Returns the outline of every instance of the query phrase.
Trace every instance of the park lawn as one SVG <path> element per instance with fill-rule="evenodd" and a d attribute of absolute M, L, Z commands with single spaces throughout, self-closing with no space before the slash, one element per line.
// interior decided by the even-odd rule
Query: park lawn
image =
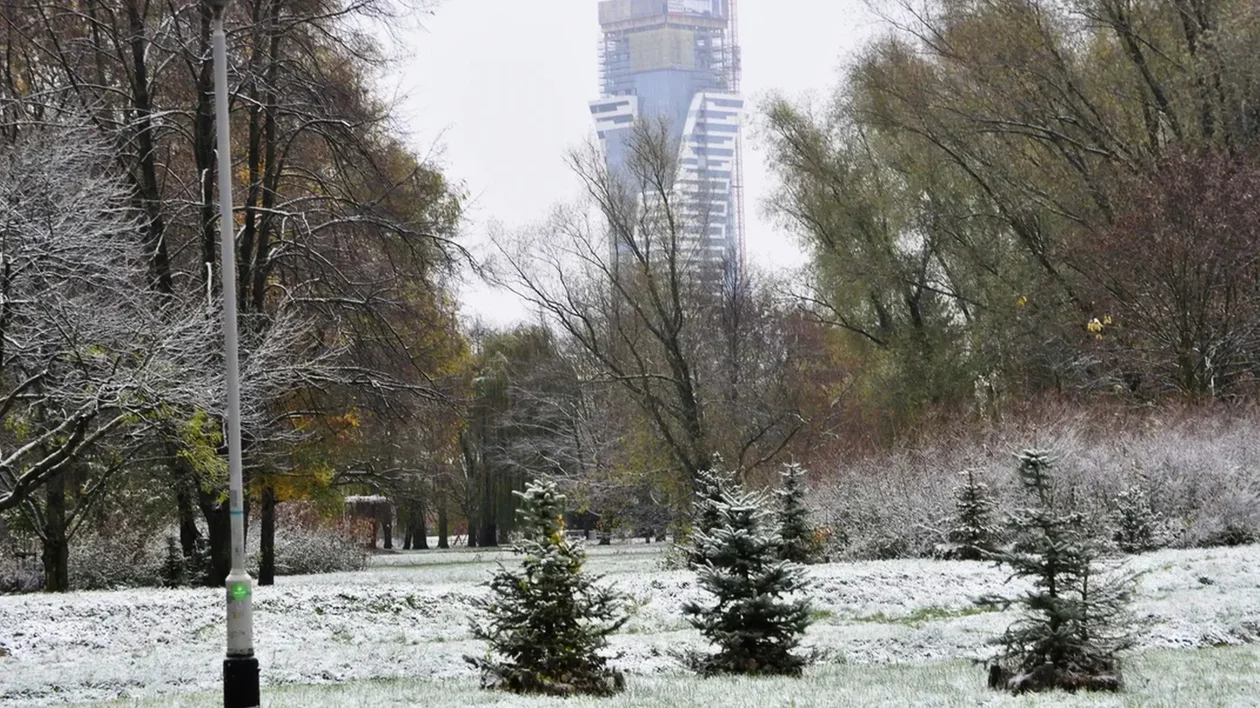
<path fill-rule="evenodd" d="M 703 705 L 1003 705 L 1003 699 L 983 688 L 983 668 L 971 663 L 992 653 L 988 643 L 1015 618 L 1014 612 L 983 611 L 973 600 L 996 590 L 1019 591 L 1020 585 L 1003 586 L 1007 574 L 987 563 L 910 560 L 824 564 L 809 568 L 815 621 L 803 643 L 829 653 L 832 663 L 812 669 L 803 681 L 694 680 L 682 673 L 672 653 L 705 645 L 681 614 L 682 603 L 703 597 L 692 572 L 659 570 L 659 545 L 591 547 L 590 568 L 633 598 L 633 616 L 608 647 L 612 665 L 626 673 L 630 692 L 601 706 Z M 268 705 L 549 705 L 477 690 L 477 677 L 461 657 L 486 651 L 469 633 L 470 603 L 497 562 L 514 562 L 507 552 L 456 549 L 381 556 L 363 572 L 280 578 L 275 586 L 255 589 L 255 638 Z M 223 589 L 141 589 L 0 597 L 0 705 L 61 705 L 137 700 L 149 705 L 212 705 L 224 652 Z M 1260 689 L 1249 682 L 1256 673 L 1254 648 L 1260 641 L 1260 546 L 1223 549 L 1158 551 L 1129 559 L 1130 569 L 1141 576 L 1133 613 L 1142 621 L 1129 679 L 1133 692 L 1106 705 L 1260 705 Z"/>
<path fill-rule="evenodd" d="M 963 661 L 883 665 L 831 664 L 810 669 L 803 678 L 725 678 L 703 679 L 683 674 L 630 676 L 626 693 L 612 698 L 532 698 L 478 689 L 475 678 L 356 681 L 338 684 L 270 686 L 263 691 L 263 704 L 270 707 L 353 706 L 424 706 L 430 708 L 471 708 L 479 706 L 519 706 L 523 708 L 678 708 L 690 706 L 832 708 L 848 706 L 1015 706 L 1026 707 L 1121 706 L 1137 708 L 1204 708 L 1260 705 L 1260 653 L 1253 647 L 1226 647 L 1191 650 L 1155 650 L 1131 656 L 1126 666 L 1127 691 L 1117 695 L 1055 693 L 1018 697 L 1006 696 L 986 689 L 983 667 Z M 186 708 L 221 706 L 220 693 L 206 693 L 193 696 L 143 701 L 121 701 L 95 705 Z"/>

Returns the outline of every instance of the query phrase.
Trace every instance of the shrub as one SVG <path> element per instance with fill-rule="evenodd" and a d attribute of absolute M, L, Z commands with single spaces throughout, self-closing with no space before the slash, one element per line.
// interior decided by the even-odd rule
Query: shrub
<path fill-rule="evenodd" d="M 371 554 L 360 540 L 365 536 L 364 527 L 370 527 L 371 520 L 340 520 L 332 523 L 324 519 L 312 504 L 305 502 L 286 502 L 276 506 L 275 561 L 276 576 L 305 575 L 338 572 L 350 572 L 365 569 Z M 256 532 L 249 537 L 251 567 L 250 572 L 256 575 L 260 557 L 258 548 L 259 538 Z"/>
<path fill-rule="evenodd" d="M 1066 414 L 1015 421 L 880 453 L 849 456 L 823 473 L 820 484 L 811 487 L 807 502 L 818 522 L 834 529 L 827 552 L 833 559 L 876 559 L 933 556 L 949 537 L 952 522 L 937 528 L 925 520 L 955 518 L 954 476 L 946 470 L 969 469 L 989 483 L 996 519 L 1002 518 L 1017 507 L 1022 493 L 1011 479 L 1004 453 L 1030 438 L 1064 455 L 1056 474 L 1065 490 L 1075 490 L 1069 503 L 1106 539 L 1114 530 L 1117 497 L 1129 487 L 1141 487 L 1158 522 L 1156 544 L 1184 548 L 1256 542 L 1260 535 L 1260 440 L 1254 434 L 1260 415 L 1245 411 L 1197 408 L 1184 415 L 1173 409 L 1154 409 L 1140 415 L 1102 413 L 1096 408 L 1077 408 Z"/>
<path fill-rule="evenodd" d="M 106 532 L 102 529 L 89 529 L 78 534 L 70 541 L 69 560 L 70 585 L 73 590 L 100 590 L 137 587 L 156 587 L 164 584 L 162 571 L 165 558 L 164 544 L 155 538 L 151 530 L 138 525 L 117 524 Z"/>

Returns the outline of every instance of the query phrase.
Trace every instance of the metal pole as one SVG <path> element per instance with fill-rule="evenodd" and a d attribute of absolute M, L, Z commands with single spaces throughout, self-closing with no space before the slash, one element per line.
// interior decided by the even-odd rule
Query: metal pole
<path fill-rule="evenodd" d="M 225 708 L 253 708 L 260 706 L 259 665 L 254 653 L 252 634 L 252 581 L 245 569 L 242 455 L 240 437 L 240 385 L 239 381 L 236 277 L 226 50 L 224 16 L 227 0 L 205 0 L 212 13 L 212 28 L 220 213 L 221 276 L 225 348 L 231 549 L 231 569 L 226 581 L 226 656 L 223 669 Z"/>

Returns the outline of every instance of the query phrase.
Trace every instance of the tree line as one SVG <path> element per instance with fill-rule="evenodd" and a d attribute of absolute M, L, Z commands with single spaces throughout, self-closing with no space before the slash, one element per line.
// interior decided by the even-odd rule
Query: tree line
<path fill-rule="evenodd" d="M 385 54 L 363 27 L 427 8 L 372 0 L 261 0 L 233 4 L 228 29 L 238 268 L 247 386 L 246 462 L 251 512 L 260 527 L 265 583 L 277 503 L 308 499 L 335 514 L 342 493 L 382 493 L 394 499 L 411 545 L 426 543 L 428 521 L 465 530 L 470 544 L 497 545 L 515 530 L 517 495 L 533 479 L 552 477 L 578 510 L 598 514 L 600 531 L 685 528 L 699 476 L 717 454 L 746 482 L 762 484 L 782 460 L 830 460 L 842 450 L 893 444 L 945 420 L 989 416 L 1039 398 L 1224 401 L 1249 398 L 1257 372 L 1257 112 L 1260 72 L 1249 58 L 1260 37 L 1260 13 L 1246 0 L 914 0 L 885 5 L 880 31 L 853 60 L 827 103 L 770 99 L 758 119 L 779 191 L 765 206 L 809 252 L 802 273 L 768 274 L 749 264 L 719 289 L 696 255 L 694 235 L 708 232 L 680 183 L 669 126 L 648 121 L 636 126 L 624 170 L 610 171 L 597 145 L 570 154 L 582 193 L 533 227 L 495 232 L 487 277 L 528 301 L 540 320 L 505 332 L 459 322 L 451 280 L 466 257 L 457 240 L 463 201 L 459 187 L 408 147 L 369 83 Z M 227 527 L 217 348 L 215 171 L 208 18 L 200 2 L 7 2 L 0 90 L 4 201 L 0 376 L 0 513 L 41 538 L 49 589 L 65 588 L 65 546 L 81 526 L 103 527 L 109 499 L 174 524 L 185 556 L 208 544 L 216 583 L 227 570 Z"/>
<path fill-rule="evenodd" d="M 93 505 L 100 496 L 139 497 L 129 514 L 159 513 L 175 522 L 185 557 L 208 543 L 212 585 L 226 577 L 229 549 L 222 419 L 221 333 L 218 320 L 216 173 L 209 11 L 203 2 L 92 1 L 75 3 L 18 0 L 3 6 L 5 40 L 0 51 L 0 141 L 4 157 L 3 254 L 3 460 L 0 507 L 41 540 L 47 590 L 67 588 L 66 544 L 89 516 L 113 513 Z M 466 349 L 457 327 L 449 279 L 462 252 L 454 240 L 463 202 L 458 187 L 404 143 L 386 105 L 368 87 L 384 56 L 366 28 L 371 22 L 426 9 L 423 3 L 264 0 L 231 4 L 227 21 L 238 293 L 243 343 L 246 475 L 250 502 L 264 538 L 262 581 L 269 582 L 268 552 L 277 502 L 390 481 L 443 431 L 434 427 L 415 435 L 416 420 L 452 406 L 455 370 Z"/>

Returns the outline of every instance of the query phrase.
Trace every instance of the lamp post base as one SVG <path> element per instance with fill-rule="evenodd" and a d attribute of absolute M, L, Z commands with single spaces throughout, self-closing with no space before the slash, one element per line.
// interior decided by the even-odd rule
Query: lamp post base
<path fill-rule="evenodd" d="M 223 684 L 224 708 L 256 708 L 260 706 L 260 670 L 257 658 L 252 657 L 230 657 L 225 660 L 223 666 Z"/>

